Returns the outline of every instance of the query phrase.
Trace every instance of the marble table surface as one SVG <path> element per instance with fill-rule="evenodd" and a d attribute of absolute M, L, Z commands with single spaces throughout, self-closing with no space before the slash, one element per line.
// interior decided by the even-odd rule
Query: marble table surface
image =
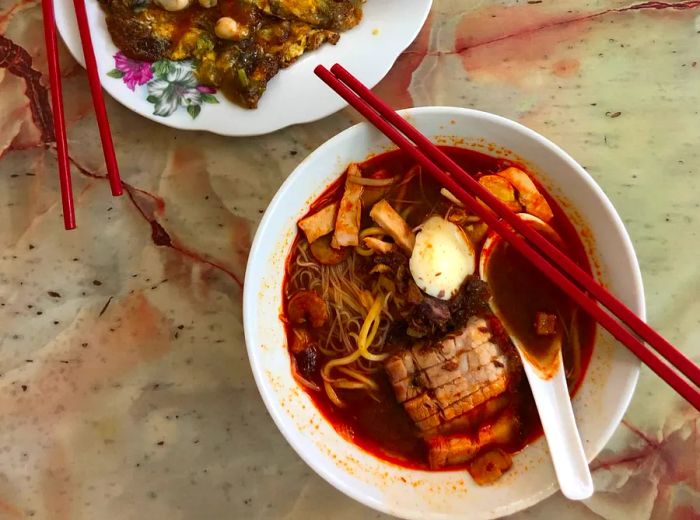
<path fill-rule="evenodd" d="M 360 119 L 349 109 L 323 120 L 256 138 L 230 138 L 171 130 L 133 114 L 108 98 L 107 102 L 127 194 L 115 199 L 109 193 L 84 71 L 62 50 L 63 77 L 79 228 L 67 233 L 62 227 L 38 0 L 0 0 L 0 415 L 0 519 L 345 519 L 386 518 L 346 498 L 314 474 L 287 445 L 264 409 L 247 363 L 241 319 L 241 282 L 251 238 L 267 203 L 290 171 L 316 146 Z M 554 140 L 581 162 L 612 199 L 632 236 L 643 270 L 650 322 L 696 360 L 700 360 L 700 170 L 700 3 L 696 0 L 659 2 L 561 0 L 528 2 L 436 0 L 426 27 L 376 90 L 396 107 L 436 104 L 475 107 L 516 119 Z M 515 518 L 700 519 L 700 416 L 645 368 L 634 399 L 614 438 L 592 465 L 597 493 L 588 501 L 573 504 L 557 494 Z"/>

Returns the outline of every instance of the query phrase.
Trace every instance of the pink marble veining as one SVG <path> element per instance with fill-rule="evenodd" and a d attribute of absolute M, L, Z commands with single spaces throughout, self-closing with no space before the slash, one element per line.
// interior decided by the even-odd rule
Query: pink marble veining
<path fill-rule="evenodd" d="M 266 204 L 287 174 L 311 149 L 360 118 L 348 109 L 325 120 L 254 139 L 234 139 L 175 131 L 145 120 L 107 100 L 127 194 L 119 199 L 110 198 L 84 73 L 63 49 L 64 84 L 79 228 L 68 234 L 61 229 L 40 10 L 35 0 L 0 0 L 0 245 L 0 452 L 0 518 L 347 518 L 380 517 L 331 489 L 295 456 L 267 416 L 248 370 L 242 333 L 240 287 L 252 234 Z M 644 274 L 650 322 L 697 360 L 700 353 L 700 272 L 697 268 L 700 116 L 700 2 L 563 1 L 559 2 L 465 2 L 437 0 L 425 29 L 376 89 L 396 107 L 444 103 L 481 108 L 523 121 L 572 152 L 604 188 L 618 208 L 635 242 Z M 593 465 L 597 494 L 583 504 L 572 504 L 557 494 L 517 518 L 700 519 L 699 415 L 645 369 L 625 421 Z"/>

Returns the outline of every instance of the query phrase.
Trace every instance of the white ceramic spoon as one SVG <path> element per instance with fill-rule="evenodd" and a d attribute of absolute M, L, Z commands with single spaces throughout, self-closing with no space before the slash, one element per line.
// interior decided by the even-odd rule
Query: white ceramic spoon
<path fill-rule="evenodd" d="M 592 479 L 575 420 L 569 395 L 560 349 L 557 355 L 555 373 L 548 379 L 544 379 L 523 353 L 524 348 L 515 337 L 511 337 L 520 355 L 529 384 L 531 388 L 549 448 L 557 477 L 562 493 L 568 498 L 574 500 L 582 500 L 590 497 L 594 491 Z"/>
<path fill-rule="evenodd" d="M 566 381 L 561 352 L 561 336 L 556 336 L 551 340 L 559 344 L 552 347 L 558 349 L 553 364 L 548 367 L 546 376 L 542 376 L 542 370 L 536 366 L 528 359 L 526 346 L 510 331 L 506 322 L 500 314 L 496 305 L 492 303 L 492 309 L 502 322 L 520 355 L 529 384 L 531 388 L 551 455 L 555 471 L 562 493 L 568 498 L 574 500 L 582 500 L 590 497 L 594 491 L 592 479 L 575 420 Z M 492 233 L 486 240 L 482 249 L 479 265 L 480 277 L 488 283 L 488 262 L 497 244 L 502 239 Z M 526 215 L 525 220 L 537 218 Z"/>

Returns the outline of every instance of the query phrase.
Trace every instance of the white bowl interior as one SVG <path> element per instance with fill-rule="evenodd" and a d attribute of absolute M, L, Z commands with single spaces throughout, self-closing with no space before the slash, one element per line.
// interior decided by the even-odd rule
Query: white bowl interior
<path fill-rule="evenodd" d="M 284 331 L 279 318 L 285 261 L 296 232 L 296 223 L 314 199 L 343 172 L 347 164 L 392 147 L 385 137 L 365 122 L 348 129 L 321 146 L 297 167 L 275 196 L 261 222 L 251 252 L 245 280 L 244 321 L 248 353 L 259 390 L 272 417 L 290 444 L 313 469 L 338 489 L 369 506 L 400 517 L 420 519 L 491 518 L 512 513 L 536 503 L 558 489 L 545 440 L 541 438 L 516 456 L 513 469 L 493 486 L 477 487 L 465 471 L 433 472 L 410 470 L 381 461 L 339 436 L 292 378 Z M 585 170 L 551 142 L 519 124 L 491 114 L 461 108 L 429 107 L 410 109 L 402 112 L 418 129 L 438 142 L 449 143 L 455 139 L 473 148 L 497 144 L 496 155 L 511 153 L 525 161 L 549 191 L 563 203 L 568 215 L 580 230 L 584 225 L 596 241 L 585 245 L 601 280 L 636 313 L 644 318 L 644 302 L 640 270 L 629 238 L 613 206 Z M 601 450 L 617 426 L 629 402 L 638 377 L 639 361 L 599 328 L 591 364 L 574 401 L 574 410 L 589 461 Z"/>

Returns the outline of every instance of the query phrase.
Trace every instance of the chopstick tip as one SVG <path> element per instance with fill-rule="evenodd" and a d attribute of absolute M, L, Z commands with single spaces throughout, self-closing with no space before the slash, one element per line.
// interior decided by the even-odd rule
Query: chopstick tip
<path fill-rule="evenodd" d="M 335 72 L 339 71 L 343 72 L 347 72 L 345 68 L 340 65 L 339 63 L 335 63 L 331 68 L 330 70 L 335 73 Z"/>

